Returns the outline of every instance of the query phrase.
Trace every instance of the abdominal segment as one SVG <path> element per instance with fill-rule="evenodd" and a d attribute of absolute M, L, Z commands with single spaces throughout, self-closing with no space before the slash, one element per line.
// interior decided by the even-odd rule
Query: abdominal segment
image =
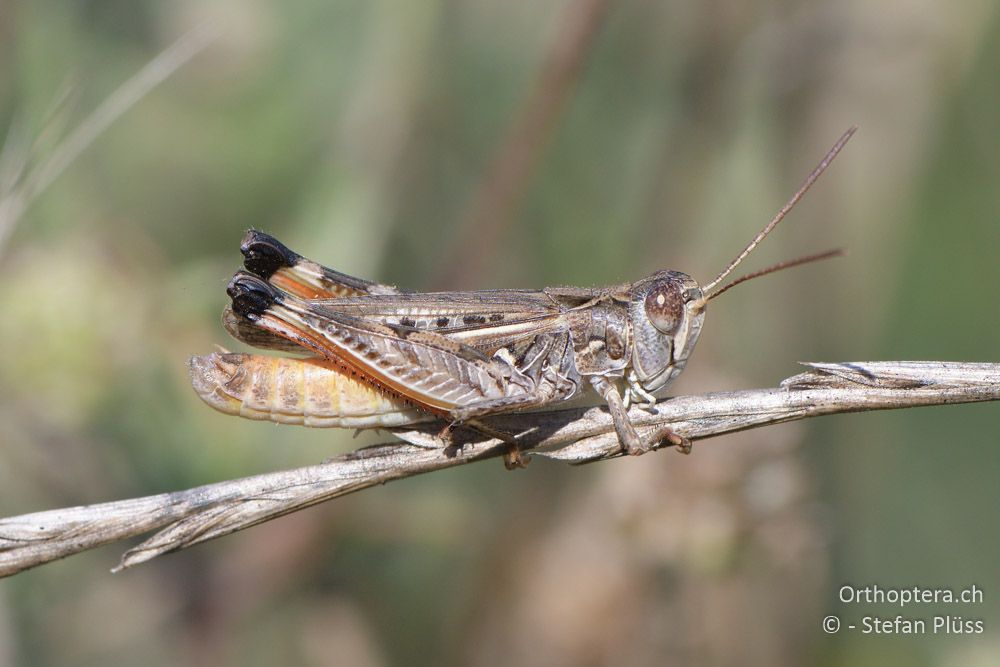
<path fill-rule="evenodd" d="M 189 363 L 192 385 L 203 401 L 220 412 L 245 418 L 314 427 L 369 428 L 391 428 L 432 420 L 433 416 L 401 398 L 387 394 L 353 376 L 326 360 L 315 358 L 297 359 L 238 353 L 217 352 L 208 355 L 192 357 Z"/>

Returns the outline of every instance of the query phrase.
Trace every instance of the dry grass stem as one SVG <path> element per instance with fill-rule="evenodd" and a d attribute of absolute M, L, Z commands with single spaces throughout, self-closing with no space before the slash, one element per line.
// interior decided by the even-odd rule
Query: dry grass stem
<path fill-rule="evenodd" d="M 458 429 L 450 443 L 440 440 L 441 424 L 431 424 L 421 429 L 394 433 L 401 441 L 365 448 L 313 466 L 221 482 L 174 493 L 35 513 L 0 520 L 0 576 L 5 576 L 88 549 L 156 530 L 153 536 L 125 553 L 116 571 L 358 490 L 399 479 L 502 455 L 506 447 L 500 442 Z M 783 381 L 779 387 L 676 397 L 662 400 L 651 413 L 634 407 L 629 415 L 640 430 L 668 424 L 678 433 L 697 440 L 742 430 L 835 413 L 999 400 L 1000 396 L 1000 364 L 946 362 L 806 363 L 810 370 Z M 597 407 L 502 415 L 488 419 L 492 427 L 517 435 L 524 448 L 546 457 L 571 463 L 585 463 L 619 456 L 619 444 L 606 408 Z"/>

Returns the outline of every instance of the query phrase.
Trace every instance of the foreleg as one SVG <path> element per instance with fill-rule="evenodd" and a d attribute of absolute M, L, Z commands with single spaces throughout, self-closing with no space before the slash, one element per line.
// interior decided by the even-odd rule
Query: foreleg
<path fill-rule="evenodd" d="M 616 385 L 609 378 L 602 376 L 590 376 L 591 384 L 597 392 L 607 402 L 616 432 L 624 452 L 631 455 L 640 455 L 649 451 L 663 441 L 671 443 L 681 452 L 686 454 L 691 452 L 691 441 L 687 438 L 678 434 L 668 427 L 660 427 L 655 430 L 645 439 L 640 436 L 629 419 L 626 407 Z"/>

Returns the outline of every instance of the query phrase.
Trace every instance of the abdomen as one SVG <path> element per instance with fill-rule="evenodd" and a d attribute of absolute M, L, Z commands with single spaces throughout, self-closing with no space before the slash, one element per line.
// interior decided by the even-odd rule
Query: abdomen
<path fill-rule="evenodd" d="M 386 428 L 404 426 L 434 418 L 404 399 L 389 395 L 357 379 L 333 364 L 318 358 L 296 359 L 239 353 L 218 352 L 207 355 L 191 357 L 189 364 L 192 384 L 199 397 L 210 406 L 223 413 L 250 419 L 317 427 L 366 428 Z"/>

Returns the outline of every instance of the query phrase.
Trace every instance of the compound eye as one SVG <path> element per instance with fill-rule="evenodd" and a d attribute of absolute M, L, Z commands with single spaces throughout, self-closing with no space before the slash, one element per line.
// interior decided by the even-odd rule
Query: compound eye
<path fill-rule="evenodd" d="M 665 334 L 675 334 L 683 318 L 683 298 L 677 289 L 668 285 L 664 285 L 654 288 L 646 297 L 644 307 L 648 319 L 657 330 Z"/>

